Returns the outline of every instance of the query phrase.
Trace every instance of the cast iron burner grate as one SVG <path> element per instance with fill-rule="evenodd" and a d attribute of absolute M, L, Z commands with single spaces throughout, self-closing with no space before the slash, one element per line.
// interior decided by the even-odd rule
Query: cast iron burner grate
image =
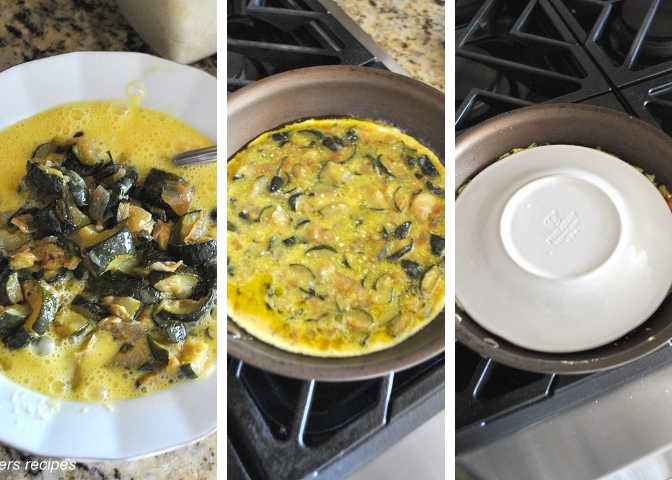
<path fill-rule="evenodd" d="M 340 64 L 386 68 L 375 56 L 317 0 L 229 0 L 227 15 L 227 92 L 231 92 L 262 78 L 293 69 L 314 66 Z"/>
<path fill-rule="evenodd" d="M 461 131 L 507 110 L 512 103 L 517 107 L 550 101 L 561 102 L 574 102 L 583 100 L 607 91 L 609 86 L 585 50 L 581 47 L 553 7 L 546 1 L 513 1 L 491 0 L 483 3 L 476 15 L 466 24 L 458 25 L 456 32 L 456 130 Z M 479 82 L 473 82 L 475 76 Z"/>
<path fill-rule="evenodd" d="M 482 446 L 569 409 L 574 406 L 613 390 L 658 368 L 672 362 L 672 346 L 668 346 L 621 367 L 593 374 L 575 375 L 542 374 L 524 371 L 505 366 L 486 358 L 482 358 L 462 344 L 456 343 L 456 454 Z"/>
<path fill-rule="evenodd" d="M 227 389 L 228 430 L 227 435 L 227 474 L 230 479 L 295 479 L 312 478 L 317 471 L 321 479 L 341 478 L 356 469 L 442 409 L 445 401 L 445 360 L 443 354 L 404 371 L 369 380 L 336 383 L 298 380 L 266 372 L 228 357 Z"/>
<path fill-rule="evenodd" d="M 579 0 L 550 0 L 579 43 L 583 45 L 609 79 L 610 83 L 618 88 L 668 71 L 672 68 L 672 0 L 625 0 L 615 1 Z"/>

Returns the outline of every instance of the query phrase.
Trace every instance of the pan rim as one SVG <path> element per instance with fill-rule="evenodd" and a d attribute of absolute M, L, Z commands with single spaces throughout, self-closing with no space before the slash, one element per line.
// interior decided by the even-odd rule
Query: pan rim
<path fill-rule="evenodd" d="M 662 131 L 635 117 L 618 111 L 594 105 L 551 103 L 524 107 L 493 117 L 464 132 L 455 142 L 455 192 L 482 169 L 496 160 L 496 156 L 481 159 L 478 166 L 474 159 L 501 144 L 502 148 L 500 155 L 509 150 L 507 143 L 519 138 L 529 138 L 525 130 L 533 130 L 532 125 L 539 129 L 547 128 L 553 122 L 567 126 L 568 131 L 575 132 L 574 140 L 562 139 L 563 133 L 546 133 L 547 137 L 559 139 L 555 143 L 576 144 L 593 147 L 598 146 L 609 151 L 606 145 L 599 144 L 608 135 L 589 132 L 588 126 L 601 124 L 604 131 L 612 128 L 612 135 L 627 132 L 620 141 L 612 144 L 613 148 L 625 151 L 634 147 L 627 145 L 627 138 L 632 137 L 656 152 L 667 152 L 667 163 L 672 166 L 672 139 Z M 455 339 L 479 354 L 504 365 L 532 372 L 551 374 L 585 374 L 617 367 L 632 362 L 669 344 L 672 337 L 672 323 L 658 313 L 672 308 L 672 299 L 668 296 L 655 313 L 634 331 L 606 346 L 568 354 L 538 352 L 516 346 L 478 326 L 456 302 Z M 655 334 L 647 335 L 646 328 L 654 323 L 662 325 Z M 483 146 L 485 137 L 496 134 L 497 140 Z M 582 128 L 590 133 L 576 134 Z M 589 145 L 597 141 L 599 145 Z"/>
<path fill-rule="evenodd" d="M 279 115 L 280 121 L 266 122 L 267 128 L 257 132 L 259 123 L 245 116 L 246 111 L 257 106 L 270 91 L 276 96 L 302 88 L 327 89 L 335 85 L 346 86 L 354 92 L 369 89 L 382 89 L 397 95 L 404 95 L 427 106 L 442 120 L 433 127 L 440 132 L 440 141 L 427 142 L 422 136 L 413 135 L 419 141 L 433 150 L 445 164 L 445 95 L 437 89 L 406 76 L 383 70 L 367 67 L 336 65 L 303 68 L 282 73 L 257 81 L 229 95 L 227 103 L 227 159 L 254 137 L 277 126 L 300 118 L 333 115 L 341 116 L 348 115 L 387 121 L 409 133 L 407 128 L 385 118 L 385 113 L 389 106 L 382 108 L 380 116 L 368 115 L 359 115 L 341 110 L 315 113 L 310 115 L 289 112 Z M 445 305 L 443 310 L 424 328 L 402 342 L 385 350 L 355 357 L 335 357 L 329 358 L 315 357 L 284 351 L 249 336 L 236 325 L 233 333 L 227 333 L 227 354 L 251 365 L 274 373 L 294 378 L 327 381 L 343 381 L 362 380 L 380 377 L 395 371 L 406 370 L 445 352 Z M 245 141 L 233 137 L 229 125 L 232 120 L 243 121 L 254 131 Z"/>

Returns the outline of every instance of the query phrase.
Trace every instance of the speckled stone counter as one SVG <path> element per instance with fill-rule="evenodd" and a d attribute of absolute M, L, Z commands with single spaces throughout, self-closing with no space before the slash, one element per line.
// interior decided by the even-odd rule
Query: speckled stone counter
<path fill-rule="evenodd" d="M 426 83 L 445 92 L 445 0 L 417 0 L 413 1 L 401 0 L 334 0 L 337 5 L 347 14 L 413 77 Z"/>
<path fill-rule="evenodd" d="M 18 0 L 14 2 L 4 2 L 0 11 L 0 71 L 21 63 L 63 53 L 78 51 L 129 51 L 156 54 L 137 34 L 123 16 L 114 0 Z M 191 65 L 216 76 L 217 72 L 217 59 L 216 54 Z"/>
<path fill-rule="evenodd" d="M 114 0 L 18 0 L 2 2 L 0 9 L 0 71 L 24 62 L 73 51 L 130 51 L 156 54 L 135 32 L 120 12 Z M 56 469 L 51 473 L 40 468 L 40 461 L 51 460 L 33 456 L 0 444 L 0 467 L 6 462 L 20 462 L 21 469 L 16 470 L 0 469 L 0 479 L 11 480 L 28 478 L 42 480 L 60 479 L 95 480 L 115 479 L 122 480 L 161 479 L 166 478 L 186 480 L 193 479 L 211 479 L 216 477 L 217 464 L 216 449 L 217 436 L 216 432 L 201 441 L 168 453 L 132 461 L 122 462 L 111 461 L 84 463 L 76 463 L 74 469 Z M 217 76 L 217 59 L 215 54 L 192 65 L 213 75 Z"/>

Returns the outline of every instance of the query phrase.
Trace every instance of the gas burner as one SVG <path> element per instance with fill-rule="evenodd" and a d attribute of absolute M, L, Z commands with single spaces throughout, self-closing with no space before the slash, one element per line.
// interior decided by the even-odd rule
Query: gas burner
<path fill-rule="evenodd" d="M 668 40 L 672 39 L 672 1 L 668 0 L 661 0 L 649 27 L 646 33 L 646 37 L 655 40 Z M 624 23 L 634 31 L 637 31 L 641 26 L 649 7 L 646 3 L 639 0 L 625 0 L 621 9 L 621 17 Z"/>
<path fill-rule="evenodd" d="M 234 52 L 227 52 L 227 78 L 231 79 L 252 81 L 257 80 L 261 77 L 259 70 L 253 61 L 241 55 Z"/>
<path fill-rule="evenodd" d="M 488 66 L 475 60 L 461 56 L 457 56 L 455 62 L 455 68 L 457 72 L 455 89 L 456 95 L 455 105 L 456 109 L 471 95 L 474 89 L 484 92 L 488 92 L 507 96 L 511 93 L 511 84 L 507 78 L 502 72 Z M 478 117 L 485 114 L 490 109 L 486 102 L 479 101 L 474 101 L 471 105 L 471 116 Z M 488 52 L 480 48 L 473 46 L 466 46 L 461 49 L 465 51 L 489 56 Z"/>
<path fill-rule="evenodd" d="M 625 58 L 636 39 L 640 30 L 647 29 L 639 47 L 639 54 L 646 60 L 655 62 L 668 60 L 672 59 L 672 0 L 661 0 L 647 28 L 644 23 L 651 4 L 640 0 L 625 0 L 622 5 L 619 16 L 614 23 L 608 38 L 613 49 Z"/>
<path fill-rule="evenodd" d="M 456 0 L 455 7 L 455 16 L 456 26 L 464 25 L 468 24 L 472 17 L 475 15 L 485 2 L 485 0 Z"/>
<path fill-rule="evenodd" d="M 309 417 L 303 433 L 308 437 L 327 434 L 340 428 L 359 417 L 376 404 L 380 379 L 357 382 L 319 383 L 316 386 Z M 286 438 L 290 431 L 302 385 L 302 381 L 276 375 L 248 366 L 244 366 L 241 375 L 241 379 L 272 431 L 279 438 Z"/>
<path fill-rule="evenodd" d="M 456 100 L 457 106 L 467 98 L 472 89 L 489 90 L 495 85 L 498 75 L 496 70 L 483 64 L 461 56 L 457 56 L 455 60 L 456 82 L 455 88 Z M 486 51 L 479 48 L 466 46 L 464 50 L 475 52 L 487 55 Z"/>
<path fill-rule="evenodd" d="M 227 0 L 227 19 L 233 16 L 245 15 L 247 0 Z"/>

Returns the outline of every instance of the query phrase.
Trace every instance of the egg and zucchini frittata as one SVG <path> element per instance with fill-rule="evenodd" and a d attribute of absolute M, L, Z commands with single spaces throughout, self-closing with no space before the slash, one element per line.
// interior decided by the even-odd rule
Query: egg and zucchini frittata
<path fill-rule="evenodd" d="M 432 151 L 391 125 L 357 118 L 324 118 L 295 122 L 259 136 L 231 158 L 227 168 L 227 292 L 229 317 L 251 335 L 284 350 L 313 356 L 330 357 L 355 356 L 385 349 L 404 340 L 431 322 L 444 307 L 445 181 L 445 169 Z"/>

